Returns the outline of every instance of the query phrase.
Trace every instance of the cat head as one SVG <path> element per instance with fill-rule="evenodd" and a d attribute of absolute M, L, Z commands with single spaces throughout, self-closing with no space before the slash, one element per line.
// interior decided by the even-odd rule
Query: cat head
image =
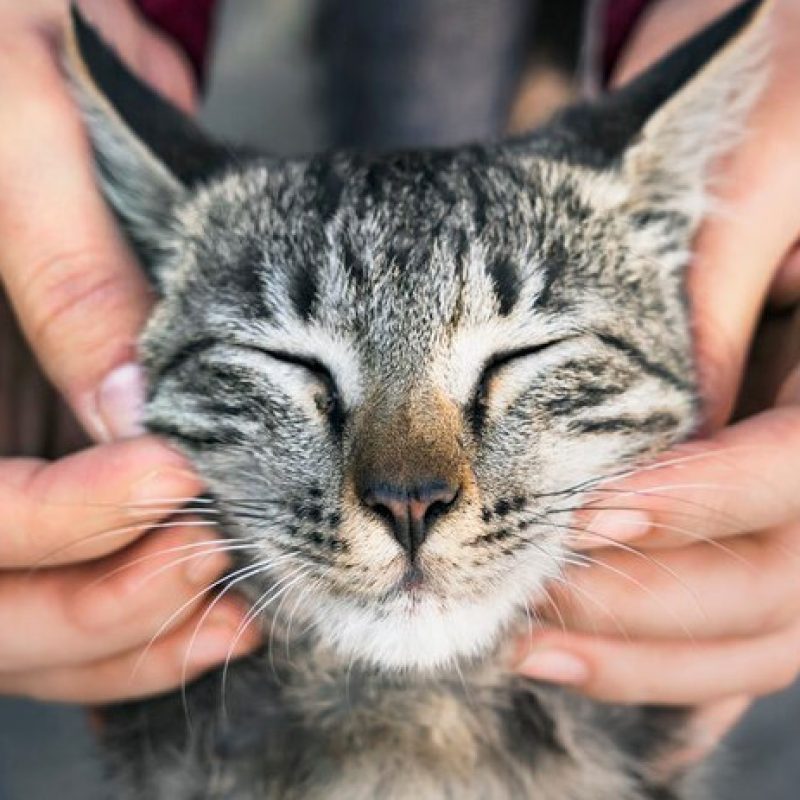
<path fill-rule="evenodd" d="M 705 212 L 709 165 L 738 133 L 760 83 L 762 3 L 746 2 L 627 86 L 598 101 L 567 110 L 538 132 L 506 143 L 373 156 L 343 152 L 288 161 L 227 149 L 205 138 L 192 122 L 132 78 L 77 15 L 67 61 L 95 151 L 101 186 L 148 270 L 161 299 L 141 339 L 140 356 L 150 378 L 146 425 L 184 450 L 207 482 L 232 535 L 247 547 L 251 586 L 262 590 L 265 613 L 293 610 L 336 649 L 384 668 L 432 667 L 485 651 L 524 604 L 560 573 L 569 552 L 571 510 L 595 484 L 689 436 L 697 420 L 697 401 L 684 282 L 691 240 Z"/>

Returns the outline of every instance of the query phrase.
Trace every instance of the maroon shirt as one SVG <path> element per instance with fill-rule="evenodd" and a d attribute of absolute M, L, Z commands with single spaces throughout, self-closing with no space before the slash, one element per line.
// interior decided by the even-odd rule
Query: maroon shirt
<path fill-rule="evenodd" d="M 202 75 L 208 53 L 210 37 L 217 0 L 136 0 L 145 15 L 155 24 L 181 44 L 192 62 L 198 75 Z M 603 63 L 606 76 L 609 74 L 639 16 L 649 0 L 608 0 L 603 33 Z"/>
<path fill-rule="evenodd" d="M 609 0 L 606 11 L 603 34 L 603 78 L 607 80 L 626 42 L 642 12 L 650 0 Z"/>
<path fill-rule="evenodd" d="M 210 34 L 212 29 L 214 12 L 217 0 L 136 0 L 142 12 L 157 26 L 180 44 L 190 59 L 199 77 L 203 73 L 209 48 Z"/>

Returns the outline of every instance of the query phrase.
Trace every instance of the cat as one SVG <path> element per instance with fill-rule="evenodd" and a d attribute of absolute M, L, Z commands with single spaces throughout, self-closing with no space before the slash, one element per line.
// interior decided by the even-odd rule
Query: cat
<path fill-rule="evenodd" d="M 267 644 L 257 653 L 167 696 L 107 709 L 104 735 L 115 798 L 244 800 L 462 798 L 562 800 L 687 800 L 704 792 L 700 773 L 665 774 L 660 764 L 684 742 L 684 710 L 612 706 L 513 674 L 509 641 L 529 626 L 525 609 L 570 562 L 571 513 L 597 484 L 655 456 L 697 430 L 699 405 L 685 277 L 692 238 L 706 214 L 709 164 L 739 136 L 762 81 L 768 4 L 750 1 L 737 7 L 623 88 L 564 111 L 534 133 L 508 141 L 377 155 L 344 151 L 287 161 L 216 144 L 178 111 L 134 79 L 76 11 L 64 60 L 91 139 L 101 187 L 161 298 L 141 338 L 139 355 L 149 377 L 146 428 L 166 437 L 189 457 L 210 488 L 202 508 L 214 512 L 241 559 L 228 581 L 249 595 Z"/>

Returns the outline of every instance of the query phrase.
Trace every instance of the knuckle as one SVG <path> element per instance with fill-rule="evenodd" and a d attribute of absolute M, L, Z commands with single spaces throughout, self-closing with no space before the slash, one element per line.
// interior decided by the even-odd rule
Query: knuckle
<path fill-rule="evenodd" d="M 29 271 L 30 277 L 23 289 L 23 314 L 27 317 L 26 326 L 34 345 L 51 343 L 63 337 L 65 331 L 85 326 L 86 311 L 105 299 L 115 295 L 118 289 L 118 280 L 116 275 L 103 268 L 100 255 L 91 251 L 81 251 L 73 253 L 64 252 L 35 263 Z"/>

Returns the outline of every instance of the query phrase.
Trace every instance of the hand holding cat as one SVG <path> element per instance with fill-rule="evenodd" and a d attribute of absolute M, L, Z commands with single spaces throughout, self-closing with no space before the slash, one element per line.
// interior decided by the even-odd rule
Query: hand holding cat
<path fill-rule="evenodd" d="M 537 637 L 529 673 L 576 684 L 595 696 L 625 701 L 705 703 L 718 698 L 735 697 L 725 708 L 739 711 L 742 697 L 784 686 L 797 672 L 800 631 L 791 619 L 800 599 L 797 593 L 800 504 L 796 503 L 800 428 L 799 374 L 782 391 L 783 408 L 765 412 L 677 452 L 671 464 L 636 475 L 608 505 L 634 505 L 649 516 L 597 519 L 595 506 L 587 509 L 583 520 L 594 533 L 629 542 L 644 554 L 610 548 L 590 552 L 603 566 L 576 572 L 573 591 L 554 598 L 569 633 L 549 632 Z M 0 462 L 0 506 L 8 510 L 0 526 L 0 623 L 0 690 L 66 699 L 101 700 L 155 691 L 181 682 L 183 654 L 204 611 L 193 577 L 180 582 L 167 567 L 179 547 L 200 547 L 210 534 L 187 526 L 130 544 L 150 524 L 158 524 L 199 488 L 177 457 L 150 439 L 98 447 L 50 466 L 22 460 Z M 150 295 L 96 193 L 83 135 L 44 31 L 57 24 L 66 3 L 56 0 L 22 4 L 0 0 L 0 88 L 4 135 L 0 147 L 0 276 L 37 357 L 94 437 L 105 441 L 135 432 L 137 372 L 130 362 L 134 338 L 149 310 Z M 727 416 L 763 299 L 770 290 L 780 300 L 796 299 L 800 257 L 786 256 L 797 237 L 800 166 L 790 155 L 800 139 L 800 103 L 787 101 L 797 93 L 799 12 L 787 2 L 781 6 L 775 74 L 753 124 L 756 132 L 724 167 L 720 187 L 729 211 L 705 227 L 691 277 L 701 364 L 709 401 L 709 431 L 715 431 Z M 125 3 L 92 2 L 96 23 L 114 15 L 113 37 L 156 85 L 184 106 L 192 105 L 191 88 L 175 52 L 138 22 Z M 628 70 L 667 46 L 646 36 L 667 30 L 676 40 L 720 9 L 673 0 L 659 5 L 630 50 Z M 203 627 L 217 634 L 193 644 L 199 661 L 188 665 L 187 678 L 224 657 L 240 616 L 235 607 L 221 605 Z M 130 548 L 103 561 L 45 571 L 29 570 L 44 563 L 93 560 L 129 543 Z M 172 629 L 139 664 L 142 648 L 179 607 Z M 222 572 L 225 562 L 201 561 L 204 585 Z M 92 487 L 92 507 L 74 504 L 87 484 Z M 658 14 L 676 14 L 666 25 Z"/>
<path fill-rule="evenodd" d="M 204 621 L 187 657 L 186 650 L 208 605 L 203 590 L 227 568 L 226 559 L 207 544 L 214 533 L 194 523 L 169 528 L 161 522 L 200 488 L 182 460 L 152 437 L 99 446 L 51 464 L 21 457 L 0 460 L 0 692 L 63 700 L 101 702 L 165 690 L 225 659 L 242 614 L 235 603 L 223 600 Z M 85 135 L 60 71 L 51 35 L 57 32 L 67 8 L 66 0 L 0 0 L 0 197 L 0 276 L 7 296 L 39 362 L 96 440 L 105 442 L 136 433 L 137 392 L 142 393 L 131 359 L 134 341 L 151 305 L 150 293 L 96 191 Z M 97 0 L 82 4 L 142 73 L 181 106 L 192 107 L 193 91 L 189 72 L 175 48 L 143 23 L 124 0 Z M 8 453 L 17 432 L 0 423 L 0 453 Z M 23 390 L 10 382 L 0 387 L 0 407 L 8 407 L 10 393 Z M 0 341 L 0 355 L 9 360 L 9 341 Z M 160 632 L 164 633 L 142 657 L 145 646 Z M 158 530 L 158 536 L 141 537 L 149 529 Z"/>
<path fill-rule="evenodd" d="M 788 317 L 779 339 L 773 337 L 767 360 L 753 363 L 746 387 L 772 407 L 720 430 L 733 405 L 764 299 L 782 307 L 800 299 L 800 215 L 800 94 L 796 77 L 800 72 L 800 5 L 778 1 L 775 10 L 773 65 L 768 87 L 752 118 L 750 134 L 722 165 L 716 183 L 722 208 L 705 226 L 698 240 L 688 288 L 694 309 L 699 365 L 707 403 L 707 439 L 680 447 L 659 461 L 663 466 L 646 470 L 590 499 L 579 520 L 589 531 L 583 542 L 595 567 L 572 570 L 572 590 L 554 592 L 555 609 L 542 608 L 553 628 L 534 637 L 531 653 L 520 669 L 530 675 L 576 686 L 595 697 L 612 701 L 714 705 L 707 718 L 699 717 L 698 733 L 708 745 L 747 707 L 747 698 L 781 689 L 794 681 L 800 669 L 800 357 L 800 315 Z M 623 80 L 732 3 L 726 1 L 704 4 L 670 0 L 657 5 L 641 27 L 621 68 Z"/>

